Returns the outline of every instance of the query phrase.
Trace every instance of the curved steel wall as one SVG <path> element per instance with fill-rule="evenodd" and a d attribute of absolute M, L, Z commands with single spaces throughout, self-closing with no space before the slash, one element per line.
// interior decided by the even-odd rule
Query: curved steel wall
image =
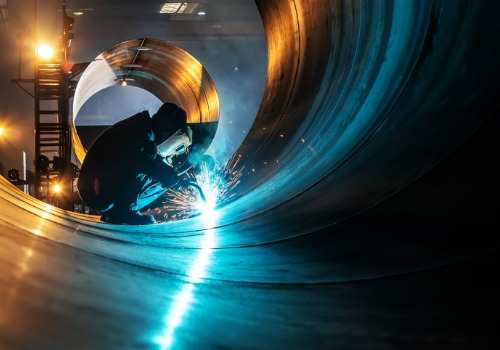
<path fill-rule="evenodd" d="M 91 97 L 103 89 L 119 84 L 124 79 L 130 85 L 139 87 L 151 93 L 163 102 L 171 102 L 180 106 L 185 110 L 188 117 L 188 123 L 208 123 L 219 122 L 219 103 L 216 89 L 210 76 L 203 66 L 192 56 L 181 48 L 167 42 L 148 38 L 128 40 L 108 49 L 91 62 L 82 75 L 76 89 L 73 104 L 73 141 L 75 152 L 79 160 L 82 161 L 86 152 L 76 132 L 75 121 L 82 106 Z M 208 136 L 214 137 L 214 134 Z"/>
<path fill-rule="evenodd" d="M 391 2 L 355 1 L 292 1 L 257 1 L 267 36 L 269 63 L 266 91 L 254 126 L 239 151 L 245 171 L 236 199 L 219 210 L 217 222 L 204 222 L 198 218 L 146 227 L 113 226 L 95 222 L 96 218 L 64 213 L 57 209 L 46 210 L 35 200 L 16 193 L 4 181 L 2 185 L 2 221 L 21 230 L 107 257 L 178 274 L 185 274 L 186 248 L 203 248 L 203 233 L 215 231 L 216 239 L 210 246 L 231 263 L 245 257 L 248 267 L 243 273 L 228 263 L 223 277 L 219 266 L 212 266 L 205 277 L 263 282 L 322 282 L 397 273 L 451 261 L 474 253 L 453 252 L 444 257 L 420 258 L 399 266 L 374 265 L 370 274 L 353 269 L 349 273 L 331 270 L 331 262 L 335 260 L 316 238 L 319 232 L 325 244 L 343 246 L 332 235 L 338 225 L 384 202 L 432 169 L 461 145 L 497 111 L 496 97 L 498 92 L 495 76 L 499 53 L 491 48 L 499 32 L 490 5 L 479 1 L 395 1 Z M 283 254 L 281 264 L 293 262 L 301 273 L 276 273 L 268 275 L 257 272 L 270 270 L 262 258 L 267 250 L 293 252 Z M 307 255 L 302 246 L 323 252 L 321 263 Z M 164 86 L 159 83 L 147 89 L 162 95 Z M 316 243 L 310 247 L 301 240 L 309 237 Z M 91 92 L 75 97 L 83 102 Z M 207 98 L 207 106 L 215 105 Z"/>

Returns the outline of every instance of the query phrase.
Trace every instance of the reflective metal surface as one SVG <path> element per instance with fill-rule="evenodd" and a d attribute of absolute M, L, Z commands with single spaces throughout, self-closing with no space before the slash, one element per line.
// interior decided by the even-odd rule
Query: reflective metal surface
<path fill-rule="evenodd" d="M 64 212 L 29 198 L 2 179 L 0 190 L 0 268 L 2 272 L 0 292 L 0 343 L 4 348 L 85 349 L 227 349 L 332 349 L 454 349 L 489 348 L 499 341 L 495 323 L 490 321 L 500 310 L 495 276 L 500 265 L 496 227 L 498 185 L 497 154 L 500 127 L 498 120 L 498 4 L 484 1 L 275 1 L 257 1 L 266 31 L 269 54 L 269 65 L 266 92 L 253 129 L 238 152 L 245 171 L 235 199 L 210 215 L 149 226 L 121 226 L 99 223 L 96 217 Z"/>
<path fill-rule="evenodd" d="M 192 56 L 184 50 L 170 43 L 156 39 L 142 38 L 125 41 L 103 52 L 91 62 L 82 75 L 77 86 L 73 102 L 73 141 L 75 153 L 81 162 L 87 153 L 77 134 L 75 120 L 78 116 L 78 112 L 87 100 L 100 91 L 106 88 L 117 85 L 124 80 L 128 85 L 140 87 L 150 92 L 163 102 L 170 102 L 182 107 L 188 116 L 188 123 L 193 124 L 213 123 L 219 121 L 219 103 L 217 93 L 212 80 L 205 68 Z M 206 137 L 214 137 L 216 128 L 212 126 L 209 133 Z"/>

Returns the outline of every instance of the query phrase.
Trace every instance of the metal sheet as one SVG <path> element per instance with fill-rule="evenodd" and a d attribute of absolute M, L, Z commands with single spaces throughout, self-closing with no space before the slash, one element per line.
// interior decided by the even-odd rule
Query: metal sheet
<path fill-rule="evenodd" d="M 499 265 L 499 239 L 491 230 L 497 208 L 485 205 L 498 191 L 495 156 L 498 143 L 498 35 L 497 6 L 484 2 L 399 1 L 389 2 L 353 1 L 265 1 L 257 1 L 265 25 L 270 57 L 266 93 L 254 127 L 238 152 L 245 170 L 237 197 L 208 219 L 202 217 L 143 227 L 102 224 L 97 217 L 65 212 L 36 201 L 2 180 L 0 184 L 1 344 L 8 348 L 108 348 L 132 349 L 203 348 L 455 348 L 490 347 L 498 341 L 497 330 L 488 319 L 499 310 L 494 277 Z"/>
<path fill-rule="evenodd" d="M 74 125 L 80 109 L 87 100 L 103 89 L 119 84 L 122 79 L 133 79 L 127 84 L 142 88 L 153 94 L 161 101 L 174 103 L 180 106 L 185 110 L 188 117 L 188 123 L 195 124 L 213 123 L 219 121 L 219 103 L 217 93 L 212 80 L 205 68 L 189 53 L 173 44 L 155 39 L 142 38 L 125 41 L 103 52 L 90 63 L 83 73 L 76 88 L 73 103 L 73 141 L 75 152 L 79 160 L 83 160 L 86 151 L 81 143 Z M 212 126 L 210 128 L 212 135 L 205 135 L 213 140 L 215 134 Z M 140 66 L 131 68 L 130 64 Z"/>

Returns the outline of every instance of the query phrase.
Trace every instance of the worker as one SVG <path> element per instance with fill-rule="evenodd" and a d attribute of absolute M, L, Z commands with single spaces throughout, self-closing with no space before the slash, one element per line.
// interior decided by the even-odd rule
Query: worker
<path fill-rule="evenodd" d="M 172 103 L 164 103 L 155 114 L 151 117 L 148 111 L 138 113 L 113 125 L 97 138 L 88 151 L 82 164 L 77 184 L 80 196 L 87 207 L 101 213 L 101 221 L 114 224 L 121 224 L 142 225 L 156 223 L 153 215 L 144 215 L 139 211 L 154 201 L 171 187 L 177 185 L 182 182 L 173 167 L 166 162 L 163 154 L 159 154 L 158 147 L 173 135 L 188 131 L 186 111 Z"/>

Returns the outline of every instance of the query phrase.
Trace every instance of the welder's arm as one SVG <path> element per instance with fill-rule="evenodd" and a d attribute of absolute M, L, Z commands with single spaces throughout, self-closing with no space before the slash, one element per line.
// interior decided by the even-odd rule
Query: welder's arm
<path fill-rule="evenodd" d="M 148 159 L 153 161 L 157 158 L 158 150 L 156 144 L 151 140 L 144 140 L 140 145 L 140 152 Z"/>
<path fill-rule="evenodd" d="M 152 177 L 155 180 L 160 181 L 165 188 L 173 186 L 177 184 L 179 180 L 177 173 L 171 166 L 165 163 L 160 155 L 157 155 L 154 160 L 148 162 L 148 175 Z"/>

